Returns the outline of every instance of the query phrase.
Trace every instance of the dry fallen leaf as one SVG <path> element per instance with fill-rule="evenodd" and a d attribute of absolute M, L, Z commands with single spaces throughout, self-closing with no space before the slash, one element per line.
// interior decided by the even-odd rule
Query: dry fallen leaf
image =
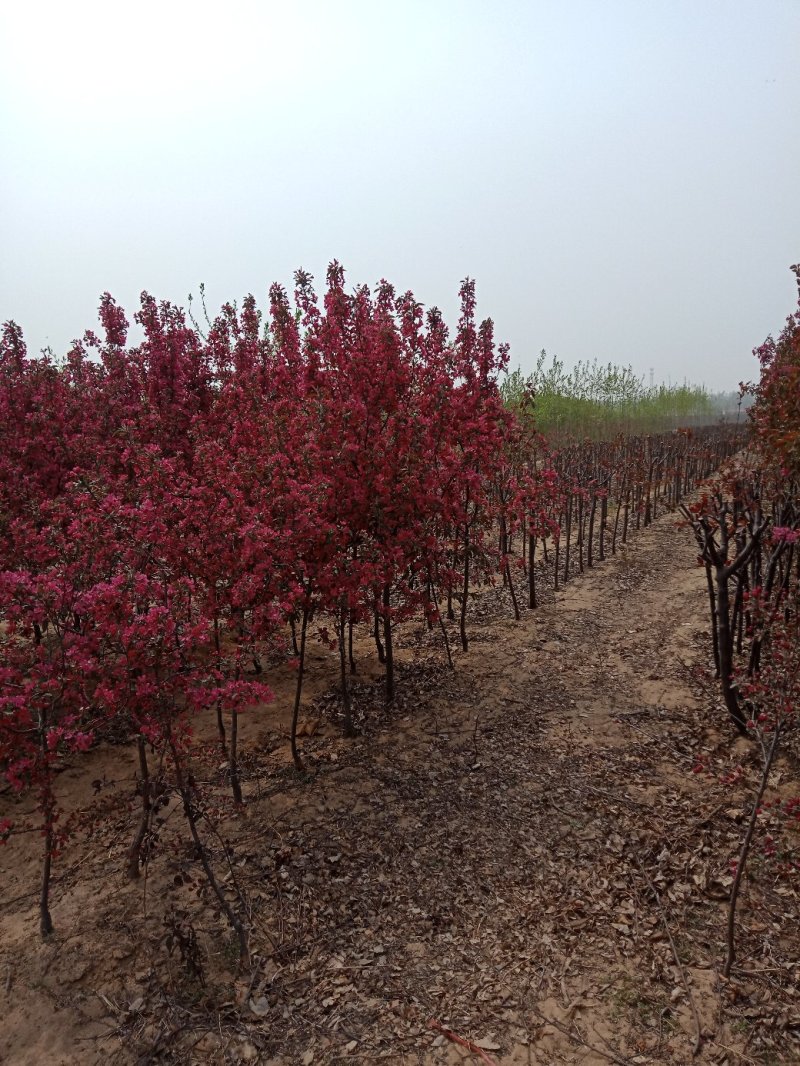
<path fill-rule="evenodd" d="M 483 1050 L 490 1051 L 498 1051 L 501 1049 L 501 1045 L 491 1038 L 482 1038 L 474 1041 L 475 1045 Z"/>

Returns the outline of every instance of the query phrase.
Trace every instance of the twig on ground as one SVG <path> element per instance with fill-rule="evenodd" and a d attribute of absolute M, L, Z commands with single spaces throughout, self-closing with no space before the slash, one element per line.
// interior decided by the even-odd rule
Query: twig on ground
<path fill-rule="evenodd" d="M 696 1038 L 692 1053 L 693 1058 L 697 1056 L 702 1046 L 703 1038 L 701 1023 L 685 970 L 677 950 L 659 894 L 649 875 L 640 862 L 635 853 L 631 852 L 634 862 L 647 883 L 653 895 L 661 917 L 664 928 L 667 934 L 675 961 L 689 1002 L 696 1028 Z"/>
<path fill-rule="evenodd" d="M 607 1051 L 597 1045 L 590 1042 L 582 1036 L 578 1030 L 570 1027 L 546 1015 L 534 1006 L 531 1010 L 541 1019 L 544 1024 L 552 1026 L 571 1039 L 597 1054 L 621 1066 L 630 1066 L 631 1060 L 622 1057 L 613 1050 Z"/>
<path fill-rule="evenodd" d="M 451 1030 L 447 1028 L 435 1019 L 431 1019 L 428 1024 L 430 1028 L 434 1029 L 442 1033 L 446 1038 L 470 1051 L 470 1052 L 479 1056 L 489 1066 L 496 1066 L 493 1060 L 487 1055 L 485 1051 L 476 1044 L 459 1036 Z"/>
<path fill-rule="evenodd" d="M 726 943 L 727 953 L 722 972 L 724 977 L 728 979 L 735 957 L 735 922 L 737 901 L 761 805 L 769 780 L 773 762 L 777 751 L 781 732 L 781 721 L 777 721 L 769 751 L 764 750 L 764 762 L 758 790 L 755 797 L 744 838 L 740 849 L 729 902 Z"/>

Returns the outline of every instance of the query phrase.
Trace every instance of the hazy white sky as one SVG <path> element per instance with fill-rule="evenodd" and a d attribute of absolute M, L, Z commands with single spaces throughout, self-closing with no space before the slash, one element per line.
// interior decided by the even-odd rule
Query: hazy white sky
<path fill-rule="evenodd" d="M 477 278 L 480 314 L 494 317 L 499 338 L 512 343 L 512 361 L 528 369 L 543 346 L 570 364 L 592 358 L 632 364 L 638 372 L 728 388 L 757 373 L 750 349 L 781 327 L 797 298 L 789 265 L 800 259 L 800 0 L 380 0 L 274 0 L 91 2 L 29 2 L 0 5 L 0 318 L 19 321 L 33 351 L 48 343 L 58 352 L 95 322 L 99 294 L 108 289 L 132 314 L 142 289 L 183 304 L 204 280 L 211 309 L 251 291 L 263 301 L 272 280 L 290 285 L 296 267 L 310 269 L 321 285 L 328 260 L 339 258 L 352 284 L 386 278 L 455 318 L 459 280 Z"/>

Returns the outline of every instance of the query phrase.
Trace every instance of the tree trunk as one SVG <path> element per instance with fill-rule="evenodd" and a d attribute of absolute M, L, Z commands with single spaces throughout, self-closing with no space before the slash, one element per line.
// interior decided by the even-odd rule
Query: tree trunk
<path fill-rule="evenodd" d="M 528 574 L 529 596 L 529 609 L 536 609 L 537 605 L 534 564 L 535 562 L 536 538 L 534 534 L 529 534 L 529 547 L 528 551 L 529 565 Z"/>
<path fill-rule="evenodd" d="M 353 645 L 354 633 L 354 612 L 351 608 L 348 615 L 348 657 L 350 673 L 354 676 L 357 672 L 356 662 L 354 658 L 354 649 Z"/>
<path fill-rule="evenodd" d="M 140 774 L 140 782 L 142 805 L 139 825 L 135 836 L 129 848 L 127 856 L 126 869 L 128 877 L 133 880 L 139 877 L 142 858 L 142 849 L 150 824 L 152 805 L 151 780 L 147 760 L 145 739 L 141 736 L 137 736 L 137 746 Z"/>
<path fill-rule="evenodd" d="M 468 640 L 466 630 L 466 616 L 468 603 L 469 587 L 470 563 L 470 549 L 469 522 L 465 520 L 464 533 L 464 569 L 460 616 L 460 633 L 462 648 L 465 653 L 468 649 Z"/>
<path fill-rule="evenodd" d="M 761 803 L 767 786 L 771 769 L 777 749 L 780 733 L 780 721 L 773 735 L 772 743 L 766 757 L 759 787 L 753 806 L 738 860 L 728 908 L 727 935 L 726 940 L 727 952 L 722 975 L 728 979 L 735 957 L 735 920 L 738 897 Z"/>
<path fill-rule="evenodd" d="M 714 583 L 712 573 L 711 564 L 706 561 L 705 565 L 709 598 L 713 651 L 715 669 L 715 676 L 719 679 L 720 673 L 719 639 L 717 627 L 716 606 L 716 599 L 714 589 Z"/>
<path fill-rule="evenodd" d="M 240 965 L 244 967 L 250 964 L 248 932 L 228 902 L 217 880 L 210 862 L 207 850 L 199 835 L 194 809 L 192 805 L 191 787 L 184 777 L 179 753 L 171 737 L 169 741 L 175 767 L 177 787 L 181 797 L 185 814 L 196 851 L 210 886 L 238 939 L 240 951 Z"/>
<path fill-rule="evenodd" d="M 379 662 L 382 666 L 386 664 L 386 652 L 380 636 L 380 616 L 379 614 L 377 592 L 373 604 L 373 636 L 376 646 Z"/>
<path fill-rule="evenodd" d="M 588 523 L 587 562 L 587 567 L 592 569 L 593 563 L 594 528 L 597 500 L 596 494 L 593 490 Z"/>
<path fill-rule="evenodd" d="M 52 824 L 53 809 L 54 805 L 51 797 L 47 798 L 44 812 L 45 822 L 43 859 L 39 904 L 40 922 L 40 932 L 43 939 L 47 939 L 55 932 L 49 907 L 49 897 L 51 877 L 52 857 L 54 842 Z"/>
<path fill-rule="evenodd" d="M 568 497 L 566 517 L 565 538 L 565 558 L 563 580 L 565 585 L 569 579 L 571 536 L 572 513 L 573 503 L 571 492 Z"/>
<path fill-rule="evenodd" d="M 303 609 L 299 655 L 298 675 L 296 686 L 290 737 L 291 752 L 295 767 L 298 772 L 302 772 L 304 767 L 297 748 L 297 731 L 304 674 L 304 664 L 306 645 L 307 626 L 310 607 L 306 604 Z"/>
<path fill-rule="evenodd" d="M 387 707 L 393 703 L 395 696 L 395 687 L 394 670 L 392 624 L 390 609 L 390 583 L 386 582 L 383 588 L 383 623 L 386 665 L 385 686 L 385 700 Z"/>
<path fill-rule="evenodd" d="M 238 763 L 238 710 L 235 704 L 231 707 L 231 729 L 229 755 L 229 770 L 232 792 L 235 804 L 241 807 L 243 800 Z"/>
<path fill-rule="evenodd" d="M 356 736 L 352 718 L 352 708 L 347 677 L 345 643 L 346 610 L 342 609 L 339 613 L 339 622 L 337 628 L 340 668 L 340 678 L 344 723 L 344 735 L 349 738 Z"/>
<path fill-rule="evenodd" d="M 515 619 L 516 621 L 520 621 L 521 617 L 515 589 L 513 584 L 509 562 L 506 560 L 504 568 L 512 602 Z"/>
<path fill-rule="evenodd" d="M 716 573 L 716 597 L 717 629 L 721 687 L 724 701 L 731 717 L 740 733 L 746 733 L 746 720 L 741 707 L 737 688 L 733 679 L 733 637 L 730 626 L 730 608 L 728 579 L 723 573 L 724 568 L 718 567 Z"/>

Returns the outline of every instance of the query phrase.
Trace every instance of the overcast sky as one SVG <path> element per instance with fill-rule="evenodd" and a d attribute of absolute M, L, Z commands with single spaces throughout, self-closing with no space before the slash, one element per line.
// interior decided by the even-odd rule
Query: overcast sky
<path fill-rule="evenodd" d="M 327 263 L 338 257 L 352 284 L 387 279 L 455 319 L 459 280 L 468 275 L 477 280 L 480 315 L 494 318 L 498 337 L 512 343 L 512 362 L 529 371 L 541 347 L 572 364 L 581 358 L 630 364 L 641 374 L 729 389 L 758 372 L 750 350 L 782 325 L 797 300 L 789 265 L 800 260 L 800 0 L 367 0 L 91 2 L 3 3 L 0 15 L 0 319 L 20 322 L 32 351 L 49 343 L 58 353 L 95 322 L 99 295 L 107 289 L 132 313 L 141 290 L 181 303 L 204 282 L 211 308 L 252 291 L 262 302 L 271 281 L 290 285 L 295 268 L 309 268 L 322 284 Z"/>

